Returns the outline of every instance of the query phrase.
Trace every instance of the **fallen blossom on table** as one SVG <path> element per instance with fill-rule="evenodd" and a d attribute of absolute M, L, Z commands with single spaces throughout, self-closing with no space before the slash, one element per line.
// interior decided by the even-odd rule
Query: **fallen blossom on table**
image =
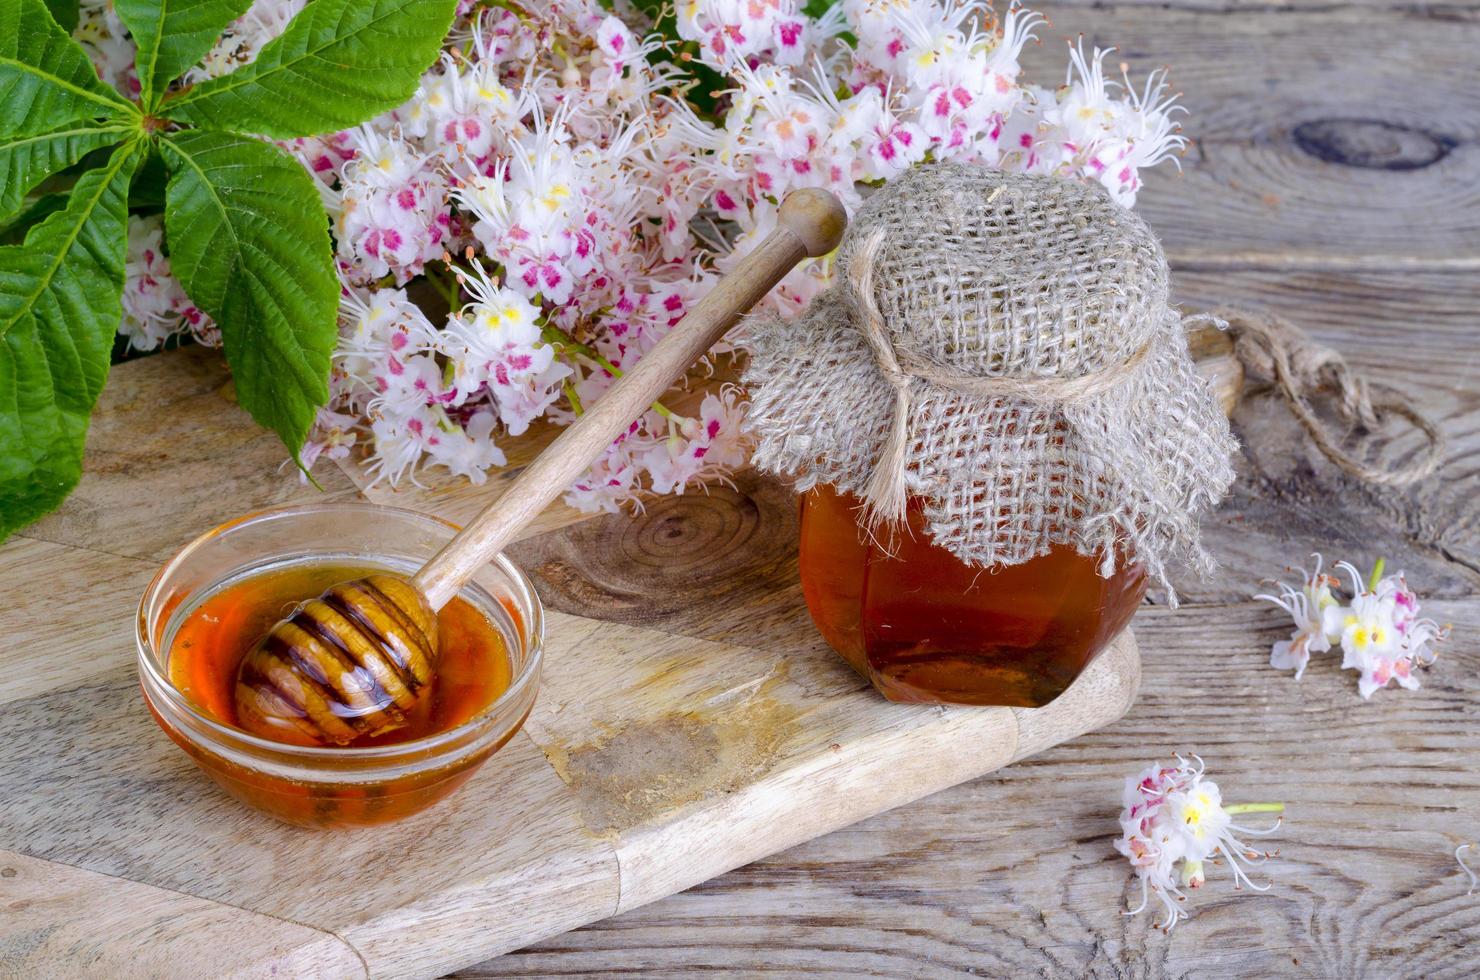
<path fill-rule="evenodd" d="M 1271 828 L 1257 829 L 1234 825 L 1232 817 L 1245 813 L 1283 813 L 1283 803 L 1261 803 L 1224 806 L 1218 785 L 1205 777 L 1203 761 L 1194 755 L 1192 764 L 1179 755 L 1174 766 L 1153 765 L 1125 782 L 1124 807 L 1120 817 L 1123 834 L 1114 846 L 1129 859 L 1142 884 L 1141 904 L 1124 914 L 1136 915 L 1145 909 L 1153 895 L 1161 902 L 1167 915 L 1158 927 L 1169 930 L 1189 915 L 1182 906 L 1188 895 L 1183 889 L 1196 889 L 1204 883 L 1206 866 L 1228 862 L 1236 890 L 1245 885 L 1262 892 L 1270 887 L 1255 885 L 1239 862 L 1259 863 L 1271 855 L 1249 847 L 1236 834 L 1263 836 L 1279 828 L 1282 817 Z"/>
<path fill-rule="evenodd" d="M 1431 619 L 1418 617 L 1419 602 L 1402 572 L 1383 577 L 1384 562 L 1379 560 L 1365 584 L 1358 570 L 1348 562 L 1338 562 L 1336 568 L 1346 573 L 1351 583 L 1351 600 L 1343 602 L 1333 590 L 1341 584 L 1336 577 L 1322 573 L 1322 558 L 1316 553 L 1314 566 L 1299 588 L 1278 581 L 1279 595 L 1261 594 L 1253 597 L 1274 603 L 1291 615 L 1296 626 L 1291 638 L 1273 644 L 1270 665 L 1280 669 L 1294 669 L 1297 681 L 1302 675 L 1312 653 L 1322 653 L 1339 646 L 1343 654 L 1342 668 L 1359 671 L 1359 692 L 1364 700 L 1393 681 L 1410 690 L 1420 687 L 1414 668 L 1430 666 L 1438 655 L 1433 646 L 1447 638 L 1449 630 Z"/>

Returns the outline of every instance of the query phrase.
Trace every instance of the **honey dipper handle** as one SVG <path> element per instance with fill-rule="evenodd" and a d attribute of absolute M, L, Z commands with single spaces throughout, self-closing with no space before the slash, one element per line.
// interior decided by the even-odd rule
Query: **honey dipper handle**
<path fill-rule="evenodd" d="M 502 496 L 484 510 L 422 568 L 412 580 L 434 609 L 440 609 L 478 568 L 492 559 L 515 535 L 576 480 L 602 452 L 656 401 L 748 310 L 806 256 L 821 256 L 838 246 L 847 217 L 838 198 L 823 190 L 803 189 L 789 194 L 780 206 L 777 227 L 708 293 L 688 314 L 522 472 Z"/>

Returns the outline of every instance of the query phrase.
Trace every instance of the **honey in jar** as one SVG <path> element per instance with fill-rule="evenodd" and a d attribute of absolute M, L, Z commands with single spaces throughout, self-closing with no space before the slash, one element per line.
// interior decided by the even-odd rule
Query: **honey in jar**
<path fill-rule="evenodd" d="M 1172 306 L 1167 258 L 1147 223 L 1096 187 L 1047 175 L 1011 173 L 955 160 L 912 167 L 872 193 L 856 212 L 834 259 L 832 282 L 794 319 L 760 318 L 748 328 L 747 427 L 755 439 L 754 465 L 806 488 L 801 521 L 801 579 L 812 616 L 830 644 L 890 699 L 906 701 L 1038 707 L 1058 697 L 1127 624 L 1152 577 L 1170 590 L 1169 570 L 1180 565 L 1208 572 L 1214 564 L 1199 540 L 1199 518 L 1232 484 L 1235 442 L 1217 402 L 1193 363 L 1185 333 L 1192 324 Z M 856 500 L 825 487 L 856 489 Z"/>
<path fill-rule="evenodd" d="M 357 579 L 381 569 L 328 562 L 310 562 L 249 574 L 218 588 L 185 613 L 170 642 L 166 666 L 171 683 L 200 712 L 222 724 L 238 727 L 234 699 L 239 664 L 253 645 L 306 596 L 316 595 L 336 583 Z M 233 795 L 290 822 L 317 828 L 389 822 L 421 809 L 456 788 L 497 745 L 461 758 L 451 770 L 394 769 L 384 778 L 358 779 L 352 766 L 336 773 L 332 760 L 325 764 L 325 780 L 304 780 L 276 776 L 258 767 L 246 768 L 179 737 L 168 724 L 165 729 Z M 455 597 L 438 614 L 440 654 L 434 679 L 400 728 L 351 741 L 343 747 L 322 747 L 321 752 L 396 746 L 457 729 L 489 708 L 511 685 L 511 659 L 502 633 L 486 614 L 461 597 Z"/>
<path fill-rule="evenodd" d="M 988 569 L 970 566 L 929 540 L 919 499 L 910 499 L 906 526 L 881 545 L 859 526 L 860 500 L 821 485 L 802 496 L 799 575 L 812 620 L 831 647 L 893 701 L 1037 707 L 1054 700 L 1129 622 L 1146 589 L 1142 567 L 1122 562 L 1108 578 L 1098 575 L 1098 560 L 1061 545 L 1027 562 Z"/>

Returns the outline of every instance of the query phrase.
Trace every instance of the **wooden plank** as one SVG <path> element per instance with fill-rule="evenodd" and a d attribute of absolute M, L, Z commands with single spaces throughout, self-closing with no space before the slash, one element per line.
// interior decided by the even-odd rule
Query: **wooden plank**
<path fill-rule="evenodd" d="M 1113 12 L 1126 7 L 1142 6 L 1171 10 L 1187 10 L 1211 13 L 1247 15 L 1261 13 L 1293 12 L 1327 13 L 1336 8 L 1355 8 L 1439 17 L 1463 18 L 1470 15 L 1477 5 L 1477 0 L 1448 0 L 1442 3 L 1425 3 L 1412 0 L 1346 0 L 1338 5 L 1328 0 L 1219 0 L 1084 0 L 1054 0 L 1054 8 L 1080 8 L 1103 12 Z M 1041 9 L 1042 4 L 1027 5 L 1032 9 Z"/>
<path fill-rule="evenodd" d="M 1023 763 L 777 855 L 671 898 L 464 972 L 463 976 L 600 976 L 619 957 L 654 977 L 687 976 L 720 962 L 735 972 L 885 976 L 1024 975 L 1469 975 L 1480 934 L 1480 911 L 1452 857 L 1455 846 L 1480 834 L 1480 725 L 1476 725 L 1480 659 L 1480 510 L 1474 503 L 1480 445 L 1480 356 L 1475 345 L 1480 288 L 1471 276 L 1433 272 L 1233 272 L 1178 275 L 1178 299 L 1199 309 L 1234 304 L 1284 314 L 1440 419 L 1450 446 L 1441 476 L 1407 491 L 1374 491 L 1357 486 L 1319 456 L 1277 397 L 1249 393 L 1234 420 L 1248 455 L 1231 499 L 1204 527 L 1223 569 L 1213 582 L 1178 581 L 1190 603 L 1174 613 L 1149 605 L 1135 621 L 1144 649 L 1142 694 L 1123 721 Z M 1235 893 L 1217 870 L 1192 900 L 1196 919 L 1165 936 L 1119 913 L 1137 899 L 1127 864 L 1113 850 L 1121 780 L 1139 767 L 1175 751 L 1201 752 L 1230 800 L 1283 800 L 1291 805 L 1289 821 L 1272 843 L 1282 851 L 1255 879 L 1275 881 L 1271 894 Z M 1426 597 L 1425 612 L 1455 625 L 1455 638 L 1417 692 L 1385 691 L 1362 703 L 1338 658 L 1317 658 L 1301 682 L 1267 666 L 1269 646 L 1289 629 L 1278 609 L 1248 600 L 1263 579 L 1315 549 L 1365 562 L 1383 553 Z M 555 606 L 581 603 L 619 621 L 675 628 L 672 608 L 688 598 L 682 573 L 666 574 L 639 543 L 659 539 L 664 525 L 617 530 L 594 523 L 566 532 L 579 547 L 564 547 L 552 538 L 525 543 L 521 553 Z M 747 578 L 787 579 L 793 544 L 782 529 L 752 543 L 736 520 L 721 521 L 685 504 L 666 532 L 732 556 L 732 570 L 694 624 L 708 638 L 742 637 L 746 607 L 755 608 L 757 646 L 774 635 L 764 623 L 804 615 L 799 598 L 747 599 Z M 753 514 L 786 514 L 786 495 L 742 481 Z M 606 554 L 635 555 L 643 571 L 629 574 Z"/>
<path fill-rule="evenodd" d="M 1182 126 L 1195 143 L 1183 160 L 1183 175 L 1164 165 L 1149 174 L 1137 207 L 1162 237 L 1174 264 L 1181 267 L 1365 267 L 1379 270 L 1413 266 L 1473 269 L 1480 265 L 1480 185 L 1473 177 L 1480 165 L 1480 98 L 1480 21 L 1470 11 L 1449 7 L 1380 11 L 1352 5 L 1309 9 L 1223 7 L 1213 10 L 1166 9 L 1161 5 L 1039 6 L 1054 22 L 1022 58 L 1030 78 L 1050 87 L 1060 84 L 1067 63 L 1062 38 L 1085 34 L 1085 46 L 1116 46 L 1137 77 L 1167 64 L 1190 112 Z"/>
<path fill-rule="evenodd" d="M 429 975 L 525 942 L 530 934 L 550 935 L 607 915 L 617 907 L 617 874 L 612 847 L 581 825 L 569 793 L 527 737 L 515 737 L 454 798 L 454 802 L 387 828 L 314 834 L 277 823 L 226 797 L 158 730 L 142 705 L 131 665 L 114 669 L 90 682 L 11 702 L 0 715 L 0 744 L 42 746 L 45 750 L 0 758 L 0 848 L 279 919 L 338 935 L 362 955 L 372 975 Z"/>
<path fill-rule="evenodd" d="M 1480 508 L 1475 507 L 1475 488 L 1480 477 L 1480 355 L 1476 345 L 1480 284 L 1472 275 L 1390 272 L 1383 273 L 1253 272 L 1178 275 L 1177 293 L 1186 304 L 1200 308 L 1235 306 L 1278 313 L 1306 328 L 1315 339 L 1344 353 L 1354 367 L 1418 405 L 1439 424 L 1448 441 L 1445 465 L 1438 476 L 1408 489 L 1372 488 L 1347 477 L 1319 453 L 1276 394 L 1248 391 L 1233 421 L 1243 447 L 1240 476 L 1228 501 L 1203 527 L 1209 546 L 1225 567 L 1215 580 L 1205 583 L 1183 575 L 1174 584 L 1192 602 L 1238 601 L 1258 591 L 1259 582 L 1314 550 L 1364 563 L 1386 555 L 1391 568 L 1406 569 L 1425 595 L 1453 597 L 1480 593 Z"/>
<path fill-rule="evenodd" d="M 24 537 L 89 548 L 123 556 L 163 561 L 194 537 L 244 513 L 294 503 L 341 499 L 354 493 L 353 484 L 333 467 L 318 466 L 316 476 L 325 488 L 323 493 L 301 481 L 276 435 L 253 424 L 244 411 L 237 407 L 220 352 L 193 346 L 163 355 L 134 360 L 113 369 L 90 425 L 81 483 L 59 510 L 22 531 Z"/>
<path fill-rule="evenodd" d="M 0 687 L 0 703 L 78 686 L 99 675 L 135 662 L 130 612 L 157 569 L 156 563 L 16 537 L 0 545 L 0 568 L 7 570 L 5 591 L 6 681 Z M 67 610 L 64 622 L 57 623 L 59 599 Z"/>
<path fill-rule="evenodd" d="M 301 976 L 368 977 L 365 964 L 348 944 L 330 933 L 187 895 L 0 850 L 0 911 L 5 925 L 0 930 L 0 977 L 55 977 L 58 963 L 73 963 L 69 976 L 162 978 Z"/>
<path fill-rule="evenodd" d="M 613 839 L 622 871 L 621 909 L 636 907 L 788 846 L 1022 758 L 1119 716 L 1135 695 L 1138 662 L 1134 641 L 1126 634 L 1050 711 L 1026 712 L 1009 709 L 930 709 L 885 703 L 830 652 L 800 654 L 775 646 L 743 648 L 679 637 L 646 629 L 585 621 L 578 629 L 558 612 L 551 612 L 550 657 L 581 661 L 582 670 L 552 671 L 526 729 L 570 786 L 589 828 Z M 593 689 L 592 677 L 607 679 Z"/>
<path fill-rule="evenodd" d="M 789 541 L 786 552 L 759 552 L 776 570 L 718 617 L 701 601 L 638 624 L 622 610 L 602 621 L 550 611 L 543 697 L 525 729 L 447 804 L 396 826 L 320 836 L 277 824 L 224 797 L 158 729 L 140 703 L 131 650 L 132 612 L 154 561 L 100 554 L 47 540 L 22 539 L 7 546 L 0 593 L 27 593 L 43 575 L 74 584 L 59 603 L 51 593 L 4 610 L 22 644 L 1 651 L 0 690 L 10 692 L 0 718 L 0 743 L 39 748 L 0 757 L 0 848 L 93 876 L 99 901 L 129 900 L 113 882 L 292 924 L 348 945 L 372 975 L 430 975 L 635 906 L 747 861 L 1023 756 L 1117 716 L 1133 697 L 1138 659 L 1128 637 L 1053 708 L 1043 712 L 936 710 L 886 704 L 806 630 L 794 582 L 795 511 L 785 491 L 750 477 L 760 517 L 745 524 L 756 542 Z M 750 580 L 748 551 L 689 539 L 682 527 L 758 510 L 743 493 L 678 499 L 691 515 L 656 505 L 635 525 L 699 582 Z M 167 410 L 156 425 L 173 436 L 160 466 L 202 456 L 196 440 L 215 440 L 213 428 L 180 422 Z M 98 945 L 173 940 L 157 916 L 136 927 L 128 920 L 102 920 Z M 138 534 L 137 506 L 123 498 L 91 527 L 62 526 L 85 544 L 114 541 L 107 519 L 117 513 L 125 533 Z M 168 526 L 199 519 L 195 500 L 164 496 L 153 511 Z M 30 926 L 0 919 L 0 936 L 13 945 L 34 947 Z M 528 542 L 529 556 L 561 554 L 552 538 L 582 533 L 576 527 Z M 629 518 L 606 517 L 602 540 L 617 541 Z M 170 355 L 191 378 L 196 355 Z M 236 499 L 229 478 L 212 489 L 221 499 Z M 186 421 L 200 417 L 200 403 L 177 405 Z M 241 952 L 247 970 L 260 958 L 249 943 Z M 155 545 L 143 534 L 125 546 L 144 551 Z M 128 495 L 132 484 L 122 477 L 109 493 Z M 38 670 L 49 654 L 66 664 Z M 72 950 L 38 946 L 37 956 Z M 263 485 L 248 479 L 247 498 Z"/>
<path fill-rule="evenodd" d="M 563 530 L 518 543 L 508 553 L 534 580 L 547 609 L 728 644 L 809 654 L 828 650 L 810 623 L 796 571 L 798 503 L 793 492 L 782 483 L 748 470 L 735 475 L 734 487 L 712 486 L 687 493 L 646 499 L 641 515 L 604 515 Z M 837 674 L 837 683 L 848 683 L 846 674 Z"/>

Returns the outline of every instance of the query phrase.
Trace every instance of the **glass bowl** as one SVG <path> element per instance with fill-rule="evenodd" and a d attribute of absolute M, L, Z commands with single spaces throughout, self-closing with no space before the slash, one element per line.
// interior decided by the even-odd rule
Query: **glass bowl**
<path fill-rule="evenodd" d="M 409 510 L 358 503 L 327 503 L 260 512 L 223 525 L 192 541 L 162 568 L 145 591 L 136 621 L 138 669 L 145 702 L 159 725 L 203 770 L 233 797 L 288 823 L 315 829 L 383 824 L 417 813 L 453 792 L 520 729 L 535 701 L 541 672 L 544 627 L 541 605 L 529 579 L 503 555 L 481 568 L 460 594 L 500 630 L 511 659 L 511 683 L 507 690 L 482 712 L 455 728 L 398 744 L 363 747 L 295 746 L 264 739 L 220 721 L 197 708 L 170 680 L 167 658 L 176 631 L 201 600 L 236 580 L 274 568 L 310 561 L 332 561 L 412 574 L 456 533 L 456 526 Z"/>

